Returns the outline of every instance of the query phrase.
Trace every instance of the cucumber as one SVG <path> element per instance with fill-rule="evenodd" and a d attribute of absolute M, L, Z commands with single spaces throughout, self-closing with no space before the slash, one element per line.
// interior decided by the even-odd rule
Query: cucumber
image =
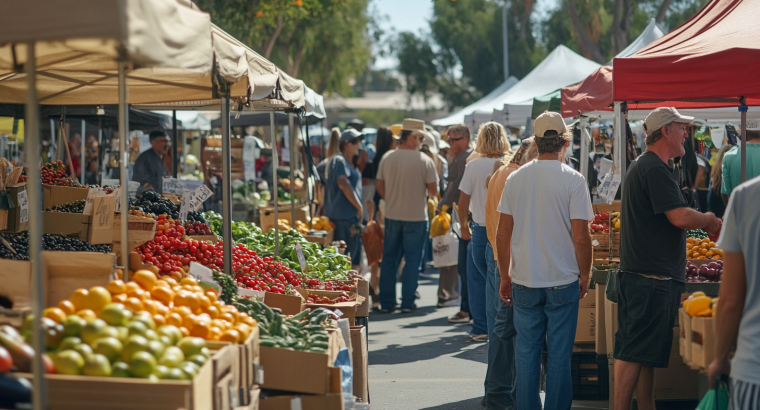
<path fill-rule="evenodd" d="M 299 321 L 302 319 L 306 318 L 309 314 L 310 313 L 309 310 L 306 310 L 302 311 L 296 315 L 295 315 L 290 319 L 293 319 Z"/>
<path fill-rule="evenodd" d="M 259 344 L 260 342 L 260 346 L 271 347 L 276 347 L 276 343 L 274 340 L 270 340 L 260 339 Z"/>
<path fill-rule="evenodd" d="M 310 343 L 310 347 L 313 348 L 320 348 L 327 349 L 329 346 L 329 344 L 325 342 L 314 341 Z"/>
<path fill-rule="evenodd" d="M 310 323 L 315 324 L 319 324 L 321 323 L 327 319 L 329 315 L 326 313 L 321 313 L 310 319 Z"/>

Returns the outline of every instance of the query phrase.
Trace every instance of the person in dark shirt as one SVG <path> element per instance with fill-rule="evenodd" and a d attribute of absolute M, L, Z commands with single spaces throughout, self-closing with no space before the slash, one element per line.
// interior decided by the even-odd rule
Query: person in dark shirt
<path fill-rule="evenodd" d="M 135 162 L 133 173 L 132 180 L 140 183 L 138 194 L 150 190 L 162 193 L 163 177 L 169 174 L 163 163 L 163 157 L 167 153 L 169 146 L 169 142 L 167 134 L 163 131 L 159 130 L 155 130 L 150 133 L 149 138 L 151 144 L 151 148 L 140 154 Z"/>
<path fill-rule="evenodd" d="M 694 118 L 680 115 L 675 108 L 663 107 L 650 112 L 645 121 L 647 150 L 633 162 L 627 173 L 622 187 L 620 263 L 618 298 L 618 330 L 615 336 L 614 354 L 615 362 L 615 409 L 629 410 L 633 392 L 636 388 L 639 408 L 654 408 L 654 368 L 667 368 L 669 360 L 674 324 L 684 286 L 686 261 L 686 230 L 703 229 L 713 236 L 720 231 L 721 221 L 709 212 L 704 214 L 687 207 L 678 183 L 667 165 L 669 159 L 684 155 L 684 141 L 687 137 L 687 126 Z"/>

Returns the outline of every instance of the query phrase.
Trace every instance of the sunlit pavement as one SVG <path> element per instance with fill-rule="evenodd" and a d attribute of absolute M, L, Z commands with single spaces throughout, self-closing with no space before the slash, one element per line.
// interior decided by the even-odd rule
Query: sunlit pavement
<path fill-rule="evenodd" d="M 470 342 L 467 336 L 469 325 L 449 325 L 446 318 L 458 311 L 458 307 L 436 308 L 437 274 L 434 279 L 420 279 L 418 309 L 409 314 L 395 313 L 391 314 L 371 313 L 369 320 L 369 368 L 370 400 L 372 409 L 414 410 L 423 409 L 452 410 L 478 410 L 484 393 L 483 383 L 486 370 L 487 344 Z M 607 409 L 608 401 L 575 401 L 572 409 Z M 400 297 L 400 283 L 397 292 Z"/>

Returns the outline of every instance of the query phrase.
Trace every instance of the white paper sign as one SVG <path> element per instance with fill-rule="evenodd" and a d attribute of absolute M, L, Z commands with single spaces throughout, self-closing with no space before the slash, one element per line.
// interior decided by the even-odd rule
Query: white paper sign
<path fill-rule="evenodd" d="M 617 192 L 620 185 L 620 174 L 610 174 L 608 173 L 597 190 L 599 197 L 609 204 L 613 203 Z"/>
<path fill-rule="evenodd" d="M 255 179 L 256 175 L 255 162 L 255 158 L 256 144 L 254 138 L 250 137 L 246 137 L 244 140 L 243 153 L 244 175 L 246 182 Z"/>
<path fill-rule="evenodd" d="M 94 189 L 89 189 L 88 194 L 83 212 L 84 215 L 92 215 L 93 209 L 93 198 L 107 196 L 107 193 L 101 189 L 97 188 L 92 188 Z"/>
<path fill-rule="evenodd" d="M 212 196 L 213 193 L 205 184 L 200 186 L 195 190 L 184 196 L 189 197 L 189 210 L 197 211 L 202 205 L 204 201 Z"/>
<path fill-rule="evenodd" d="M 296 397 L 292 399 L 291 398 L 290 406 L 290 410 L 302 410 L 302 404 L 301 399 L 300 397 Z"/>
<path fill-rule="evenodd" d="M 162 183 L 163 193 L 169 193 L 183 195 L 185 190 L 183 183 L 179 179 L 167 176 L 164 176 Z"/>
<path fill-rule="evenodd" d="M 183 222 L 187 222 L 187 215 L 189 211 L 189 203 L 190 201 L 189 196 L 185 195 L 181 201 L 179 212 L 179 220 Z"/>
<path fill-rule="evenodd" d="M 29 217 L 28 202 L 28 194 L 26 190 L 24 190 L 18 193 L 18 199 L 19 205 L 21 209 L 20 216 L 20 223 L 28 222 Z"/>
<path fill-rule="evenodd" d="M 115 197 L 115 212 L 120 212 L 120 204 L 121 198 L 120 187 L 114 188 L 114 189 L 112 193 Z"/>
<path fill-rule="evenodd" d="M 725 127 L 711 127 L 710 132 L 710 136 L 714 145 L 719 150 L 723 145 L 725 134 Z"/>
<path fill-rule="evenodd" d="M 239 295 L 249 297 L 253 299 L 263 300 L 265 296 L 266 291 L 259 291 L 251 289 L 238 287 L 238 291 Z"/>
<path fill-rule="evenodd" d="M 613 161 L 610 160 L 603 157 L 600 161 L 599 171 L 597 177 L 601 182 L 610 171 L 612 167 Z"/>
<path fill-rule="evenodd" d="M 296 245 L 295 250 L 296 248 L 297 258 L 302 272 L 305 272 L 306 268 L 306 259 L 305 259 L 301 245 L 299 244 L 300 245 Z"/>
<path fill-rule="evenodd" d="M 197 281 L 215 282 L 213 278 L 213 273 L 211 269 L 196 262 L 190 262 L 188 275 L 195 278 Z"/>

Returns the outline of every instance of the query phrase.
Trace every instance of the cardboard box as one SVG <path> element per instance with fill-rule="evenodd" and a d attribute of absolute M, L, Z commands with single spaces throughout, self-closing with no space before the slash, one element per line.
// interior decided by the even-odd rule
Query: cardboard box
<path fill-rule="evenodd" d="M 255 327 L 245 342 L 236 346 L 239 350 L 239 359 L 236 364 L 238 368 L 240 379 L 239 385 L 241 404 L 248 404 L 251 399 L 250 394 L 253 387 L 255 379 L 254 372 L 254 365 L 258 363 L 260 359 L 259 354 L 259 345 L 260 329 Z"/>
<path fill-rule="evenodd" d="M 362 326 L 350 328 L 353 368 L 353 395 L 362 399 L 362 403 L 369 403 L 368 367 L 367 334 L 366 327 Z"/>
<path fill-rule="evenodd" d="M 608 352 L 606 334 L 606 326 L 605 303 L 606 298 L 605 293 L 606 285 L 597 282 L 595 295 L 596 303 L 595 309 L 597 329 L 595 335 L 595 349 L 597 354 L 602 355 L 607 355 Z"/>
<path fill-rule="evenodd" d="M 260 219 L 260 227 L 265 232 L 276 225 L 276 222 L 274 216 L 274 206 L 265 206 L 263 207 L 259 207 Z M 293 225 L 291 210 L 291 205 L 280 205 L 278 208 L 278 219 L 284 219 L 288 221 L 289 225 Z M 295 205 L 295 219 L 306 222 L 310 214 L 308 205 Z"/>
<path fill-rule="evenodd" d="M 296 351 L 271 347 L 261 346 L 261 364 L 264 369 L 265 375 L 262 388 L 267 389 L 322 395 L 328 393 L 330 386 L 330 379 L 328 358 L 327 354 Z"/>
<path fill-rule="evenodd" d="M 608 204 L 604 202 L 596 203 L 593 204 L 593 209 L 595 214 L 607 212 L 620 212 L 621 204 L 621 200 L 615 200 L 612 204 Z"/>
<path fill-rule="evenodd" d="M 350 325 L 354 325 L 358 307 L 365 302 L 365 299 L 354 292 L 346 292 L 349 296 L 351 301 L 331 304 L 310 303 L 306 303 L 303 305 L 305 309 L 312 309 L 322 307 L 334 311 L 339 310 L 343 313 L 342 317 L 349 320 Z M 305 289 L 297 288 L 297 291 L 305 298 L 310 294 L 314 294 L 332 299 L 339 297 L 342 292 L 340 291 L 330 291 Z"/>
<path fill-rule="evenodd" d="M 618 329 L 618 313 L 617 304 L 610 301 L 605 297 L 604 301 L 605 307 L 605 315 L 606 345 L 608 354 L 614 353 L 615 335 Z"/>
<path fill-rule="evenodd" d="M 371 309 L 371 302 L 369 294 L 369 282 L 363 278 L 358 278 L 356 281 L 357 294 L 365 299 L 363 303 L 357 307 L 356 314 L 357 317 L 368 317 Z"/>
<path fill-rule="evenodd" d="M 596 339 L 596 314 L 594 308 L 579 308 L 576 330 L 575 341 L 576 344 L 581 343 L 594 343 Z"/>
<path fill-rule="evenodd" d="M 130 251 L 139 246 L 152 240 L 155 236 L 157 223 L 155 219 L 147 217 L 143 217 L 135 215 L 129 215 L 128 223 L 128 233 L 129 247 Z M 110 238 L 114 248 L 120 248 L 121 238 L 121 214 L 116 214 L 114 220 L 112 233 Z"/>
<path fill-rule="evenodd" d="M 28 216 L 25 222 L 21 223 L 22 209 L 18 200 L 18 193 L 26 191 L 26 182 L 13 186 L 6 187 L 14 207 L 7 210 L 0 210 L 0 229 L 9 232 L 20 232 L 28 230 Z M 28 213 L 28 208 L 26 212 Z"/>
<path fill-rule="evenodd" d="M 90 288 L 94 286 L 106 286 L 115 275 L 115 258 L 113 254 L 81 252 L 43 251 L 43 272 L 46 292 L 45 307 L 55 307 L 61 300 L 66 299 L 75 290 L 79 288 Z M 9 298 L 13 303 L 13 309 L 27 309 L 31 307 L 31 262 L 0 259 L 0 294 Z"/>
<path fill-rule="evenodd" d="M 322 236 L 308 234 L 304 236 L 307 241 L 319 244 L 325 247 L 330 246 L 333 240 L 334 236 L 334 229 L 330 229 L 332 230 L 326 232 L 326 235 Z"/>
<path fill-rule="evenodd" d="M 272 396 L 260 399 L 259 404 L 261 410 L 291 410 L 295 409 L 308 410 L 345 410 L 342 394 L 328 394 L 317 396 Z"/>
<path fill-rule="evenodd" d="M 196 240 L 200 242 L 210 242 L 214 244 L 216 244 L 219 242 L 219 238 L 215 235 L 195 235 L 193 236 L 189 236 L 190 239 Z"/>
<path fill-rule="evenodd" d="M 81 187 L 57 186 L 55 185 L 43 185 L 43 209 L 47 209 L 57 205 L 59 205 L 86 199 L 89 192 L 89 188 Z"/>
<path fill-rule="evenodd" d="M 592 309 L 596 307 L 596 299 L 597 289 L 589 289 L 588 292 L 587 296 L 579 301 L 579 308 L 592 308 Z"/>
<path fill-rule="evenodd" d="M 101 197 L 96 197 L 92 199 L 92 215 L 86 215 L 79 213 L 51 212 L 43 212 L 43 229 L 44 233 L 63 236 L 70 237 L 93 244 L 109 244 L 113 241 L 111 240 L 114 221 L 115 196 L 103 196 Z"/>
<path fill-rule="evenodd" d="M 700 368 L 705 369 L 710 365 L 714 358 L 717 341 L 715 329 L 715 318 L 691 317 L 691 356 L 690 363 Z"/>
<path fill-rule="evenodd" d="M 679 309 L 679 352 L 683 360 L 687 365 L 691 364 L 692 349 L 691 336 L 691 317 L 686 313 L 684 309 Z"/>
<path fill-rule="evenodd" d="M 295 296 L 266 292 L 264 302 L 266 305 L 272 308 L 278 308 L 282 310 L 282 314 L 289 315 L 294 315 L 299 313 L 302 309 L 302 298 L 299 296 Z"/>

